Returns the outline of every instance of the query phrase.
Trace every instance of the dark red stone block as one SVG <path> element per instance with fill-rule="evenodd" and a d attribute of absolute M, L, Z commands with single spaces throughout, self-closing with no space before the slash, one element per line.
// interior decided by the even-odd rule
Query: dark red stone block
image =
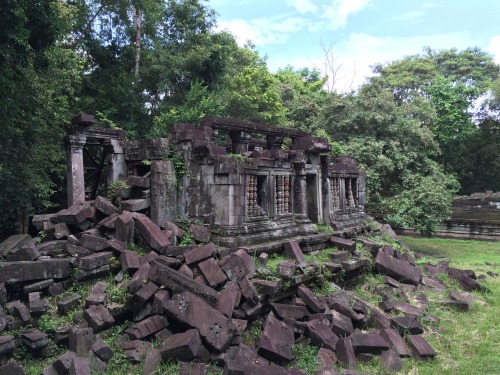
<path fill-rule="evenodd" d="M 288 241 L 290 242 L 285 242 L 283 245 L 286 253 L 289 257 L 295 260 L 299 266 L 299 267 L 303 267 L 307 266 L 307 262 L 298 243 L 295 241 Z"/>
<path fill-rule="evenodd" d="M 356 243 L 355 241 L 339 237 L 332 236 L 331 239 L 332 244 L 340 249 L 348 250 L 348 251 L 352 253 L 356 250 Z"/>
<path fill-rule="evenodd" d="M 89 270 L 93 269 L 109 264 L 110 259 L 113 257 L 113 253 L 109 251 L 96 253 L 86 256 L 79 258 L 77 265 L 79 269 L 85 270 Z"/>
<path fill-rule="evenodd" d="M 310 314 L 308 310 L 303 306 L 298 306 L 286 304 L 270 303 L 271 307 L 273 311 L 279 318 L 284 319 L 292 319 L 299 320 L 309 316 Z"/>
<path fill-rule="evenodd" d="M 158 285 L 153 282 L 149 282 L 140 289 L 140 290 L 135 293 L 130 300 L 130 306 L 133 311 L 139 310 L 141 306 L 143 306 L 149 299 L 153 297 L 153 296 L 159 288 Z"/>
<path fill-rule="evenodd" d="M 249 304 L 253 306 L 258 305 L 259 301 L 258 295 L 256 290 L 252 283 L 251 283 L 247 277 L 245 277 L 239 282 L 239 286 L 242 294 Z"/>
<path fill-rule="evenodd" d="M 258 354 L 271 361 L 289 361 L 293 359 L 293 356 L 291 348 L 294 343 L 294 334 L 292 328 L 277 319 L 271 314 L 269 314 L 264 325 L 262 335 L 259 342 Z"/>
<path fill-rule="evenodd" d="M 115 320 L 107 308 L 102 305 L 93 305 L 84 311 L 84 315 L 89 325 L 94 331 L 94 332 L 98 332 L 110 327 L 114 325 Z"/>
<path fill-rule="evenodd" d="M 206 368 L 205 364 L 201 363 L 187 362 L 181 362 L 180 365 L 179 375 L 205 375 L 206 373 Z"/>
<path fill-rule="evenodd" d="M 236 333 L 236 326 L 225 316 L 202 299 L 186 291 L 175 295 L 168 301 L 166 301 L 165 311 L 172 316 L 181 322 L 190 326 L 198 329 L 201 336 L 206 344 L 217 351 L 223 351 Z"/>
<path fill-rule="evenodd" d="M 81 247 L 83 247 L 92 251 L 97 252 L 104 250 L 108 247 L 108 243 L 106 239 L 104 238 L 88 234 L 84 234 L 81 239 L 80 241 L 81 243 Z"/>
<path fill-rule="evenodd" d="M 379 334 L 373 333 L 368 334 L 358 333 L 354 333 L 350 335 L 352 345 L 355 353 L 365 353 L 378 354 L 385 350 L 389 350 L 389 346 L 385 339 L 382 338 Z"/>
<path fill-rule="evenodd" d="M 69 336 L 69 350 L 75 352 L 81 356 L 86 356 L 92 347 L 94 337 L 92 328 L 82 328 L 74 327 L 70 329 Z"/>
<path fill-rule="evenodd" d="M 392 372 L 400 372 L 403 366 L 403 363 L 400 357 L 397 353 L 392 350 L 388 350 L 383 352 L 382 353 L 380 359 L 380 363 L 382 367 L 391 371 Z"/>
<path fill-rule="evenodd" d="M 160 349 L 161 354 L 163 359 L 177 359 L 181 361 L 191 361 L 195 359 L 202 344 L 200 335 L 198 329 L 192 329 L 183 333 L 175 334 L 168 338 Z"/>
<path fill-rule="evenodd" d="M 223 290 L 219 292 L 218 299 L 217 309 L 227 317 L 231 317 L 233 313 L 234 309 L 239 303 L 241 296 L 241 290 L 236 282 L 229 282 Z"/>
<path fill-rule="evenodd" d="M 409 347 L 413 354 L 413 357 L 422 359 L 425 358 L 431 358 L 435 357 L 436 353 L 435 351 L 423 337 L 419 335 L 409 335 L 407 338 Z"/>
<path fill-rule="evenodd" d="M 136 340 L 140 340 L 147 337 L 152 335 L 157 332 L 166 327 L 165 319 L 158 315 L 153 315 L 137 323 L 126 331 L 130 338 Z"/>
<path fill-rule="evenodd" d="M 346 368 L 352 369 L 356 367 L 356 360 L 354 350 L 350 338 L 340 339 L 337 343 L 336 348 L 336 352 L 337 358 Z"/>
<path fill-rule="evenodd" d="M 314 294 L 311 290 L 304 285 L 300 285 L 297 291 L 298 296 L 303 299 L 306 304 L 310 310 L 317 313 L 321 313 L 324 312 L 326 308 L 325 303 L 319 300 Z"/>
<path fill-rule="evenodd" d="M 323 323 L 318 320 L 314 320 L 307 323 L 306 337 L 310 338 L 313 344 L 319 347 L 323 347 L 329 349 L 333 351 L 336 349 L 336 345 L 340 338 L 331 330 L 329 326 Z"/>
<path fill-rule="evenodd" d="M 146 216 L 134 216 L 135 225 L 135 229 L 141 236 L 144 240 L 151 248 L 159 253 L 163 254 L 168 246 L 170 245 L 170 242 L 158 225 L 157 225 Z"/>
<path fill-rule="evenodd" d="M 212 257 L 216 254 L 216 249 L 214 243 L 210 243 L 203 246 L 195 248 L 189 251 L 184 254 L 184 259 L 186 264 L 189 265 L 199 262 Z"/>
<path fill-rule="evenodd" d="M 348 317 L 338 312 L 339 311 L 331 311 L 332 317 L 332 331 L 341 338 L 349 336 L 354 330 L 352 320 Z"/>
<path fill-rule="evenodd" d="M 395 310 L 399 311 L 408 315 L 423 316 L 423 310 L 420 308 L 401 301 L 383 301 L 379 303 L 379 305 L 385 312 L 389 312 Z"/>
<path fill-rule="evenodd" d="M 410 263 L 403 261 L 389 255 L 382 251 L 379 251 L 375 259 L 375 266 L 378 271 L 382 273 L 386 273 L 400 281 L 405 281 L 414 284 L 418 285 L 420 281 L 421 271 L 419 267 L 411 265 Z"/>
<path fill-rule="evenodd" d="M 396 317 L 391 319 L 391 326 L 399 331 L 402 335 L 408 332 L 414 335 L 423 334 L 423 327 L 419 321 L 413 316 L 406 316 L 404 317 Z"/>
<path fill-rule="evenodd" d="M 217 262 L 214 258 L 210 258 L 202 262 L 198 263 L 198 267 L 201 272 L 211 287 L 216 287 L 223 283 L 227 281 L 226 275 L 221 268 Z"/>
<path fill-rule="evenodd" d="M 210 238 L 210 233 L 209 229 L 200 225 L 195 224 L 191 224 L 189 227 L 189 232 L 194 240 L 201 242 L 209 242 Z"/>
<path fill-rule="evenodd" d="M 387 343 L 388 343 L 390 348 L 396 352 L 400 357 L 410 357 L 410 353 L 403 339 L 399 333 L 396 329 L 389 328 L 387 329 L 382 329 L 380 332 L 380 336 L 384 338 Z"/>

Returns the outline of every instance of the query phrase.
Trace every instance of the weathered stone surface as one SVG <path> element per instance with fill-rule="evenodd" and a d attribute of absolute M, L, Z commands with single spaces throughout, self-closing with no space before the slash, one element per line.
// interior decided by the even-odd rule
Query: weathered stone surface
<path fill-rule="evenodd" d="M 40 253 L 37 249 L 35 245 L 34 241 L 28 241 L 20 248 L 11 253 L 6 257 L 5 261 L 9 262 L 18 261 L 32 261 L 40 257 Z"/>
<path fill-rule="evenodd" d="M 407 338 L 409 347 L 412 352 L 414 358 L 421 358 L 419 359 L 427 358 L 431 358 L 435 357 L 436 353 L 435 351 L 423 337 L 419 335 L 409 335 Z"/>
<path fill-rule="evenodd" d="M 91 375 L 89 364 L 87 358 L 80 357 L 76 356 L 73 360 L 70 366 L 68 373 L 68 375 Z"/>
<path fill-rule="evenodd" d="M 337 311 L 331 311 L 332 317 L 332 330 L 335 334 L 341 338 L 348 336 L 354 331 L 352 320 L 348 317 L 344 315 Z"/>
<path fill-rule="evenodd" d="M 346 250 L 352 253 L 356 250 L 356 243 L 355 241 L 339 237 L 333 236 L 332 235 L 331 240 L 332 244 L 337 247 L 337 248 Z"/>
<path fill-rule="evenodd" d="M 239 282 L 239 286 L 241 290 L 242 295 L 250 305 L 255 306 L 259 303 L 259 299 L 258 296 L 257 291 L 251 282 L 247 277 L 245 277 Z"/>
<path fill-rule="evenodd" d="M 133 311 L 137 311 L 147 301 L 159 290 L 159 286 L 153 282 L 149 282 L 140 289 L 140 290 L 135 293 L 132 297 L 129 304 L 132 310 Z"/>
<path fill-rule="evenodd" d="M 28 308 L 21 302 L 21 301 L 18 300 L 7 303 L 5 306 L 7 310 L 8 310 L 10 314 L 15 316 L 18 318 L 25 324 L 31 320 L 31 315 Z"/>
<path fill-rule="evenodd" d="M 324 302 L 320 301 L 314 294 L 311 290 L 304 285 L 300 285 L 297 291 L 298 296 L 303 299 L 307 306 L 312 311 L 317 313 L 321 313 L 325 311 L 326 307 Z"/>
<path fill-rule="evenodd" d="M 29 310 L 31 314 L 38 315 L 42 314 L 48 311 L 48 309 L 50 305 L 49 301 L 44 299 L 41 299 L 40 294 L 40 292 L 33 292 L 29 294 L 28 298 L 29 302 Z"/>
<path fill-rule="evenodd" d="M 136 212 L 147 209 L 151 206 L 151 203 L 150 198 L 138 198 L 134 199 L 130 199 L 122 201 L 122 209 L 132 212 Z"/>
<path fill-rule="evenodd" d="M 299 320 L 309 316 L 310 312 L 303 306 L 296 306 L 289 304 L 270 303 L 271 307 L 273 311 L 279 318 L 284 319 L 292 319 Z"/>
<path fill-rule="evenodd" d="M 452 277 L 458 281 L 464 290 L 469 291 L 477 290 L 478 291 L 486 290 L 486 288 L 477 282 L 477 281 L 470 277 L 472 275 L 465 270 L 450 267 L 446 267 L 446 272 Z"/>
<path fill-rule="evenodd" d="M 184 230 L 179 227 L 174 223 L 168 220 L 164 220 L 161 224 L 160 227 L 162 228 L 173 232 L 177 238 L 180 238 L 184 236 L 185 232 Z"/>
<path fill-rule="evenodd" d="M 93 340 L 93 330 L 90 328 L 85 328 L 71 327 L 69 334 L 69 350 L 77 353 L 78 355 L 83 356 L 87 355 L 92 346 Z"/>
<path fill-rule="evenodd" d="M 390 312 L 394 310 L 410 315 L 423 316 L 423 309 L 420 308 L 401 301 L 383 301 L 378 304 L 385 312 Z"/>
<path fill-rule="evenodd" d="M 202 262 L 198 263 L 198 267 L 201 272 L 211 287 L 216 287 L 223 283 L 227 281 L 226 275 L 218 264 L 214 258 L 210 258 Z"/>
<path fill-rule="evenodd" d="M 68 208 L 62 210 L 55 214 L 55 215 L 51 220 L 52 222 L 57 223 L 62 222 L 68 224 L 81 224 L 85 220 L 93 217 L 94 212 L 90 206 L 81 204 L 83 205 L 75 205 Z"/>
<path fill-rule="evenodd" d="M 348 336 L 347 338 L 341 339 L 337 342 L 336 348 L 336 352 L 337 358 L 346 368 L 352 369 L 356 367 L 356 360 L 354 351 L 351 340 Z"/>
<path fill-rule="evenodd" d="M 104 250 L 108 247 L 108 243 L 106 239 L 102 237 L 100 237 L 93 235 L 88 234 L 84 234 L 80 240 L 81 246 L 92 251 L 96 252 Z"/>
<path fill-rule="evenodd" d="M 56 359 L 53 363 L 54 368 L 58 371 L 59 374 L 64 374 L 68 372 L 70 367 L 73 360 L 77 355 L 76 353 L 71 351 L 68 351 Z"/>
<path fill-rule="evenodd" d="M 326 268 L 330 273 L 335 274 L 341 271 L 342 271 L 342 265 L 337 263 L 327 262 L 325 262 L 321 265 Z"/>
<path fill-rule="evenodd" d="M 88 359 L 89 367 L 92 372 L 99 373 L 104 373 L 107 368 L 107 363 L 103 361 L 92 351 L 90 351 L 89 354 Z"/>
<path fill-rule="evenodd" d="M 219 292 L 218 297 L 217 309 L 224 315 L 229 318 L 233 315 L 234 308 L 238 305 L 241 297 L 241 290 L 236 282 L 229 282 L 222 291 Z"/>
<path fill-rule="evenodd" d="M 152 347 L 151 343 L 145 341 L 137 340 L 130 340 L 132 341 L 127 341 L 121 344 L 121 348 L 123 349 L 123 352 L 131 362 L 135 363 L 144 361 L 146 357 L 148 352 L 151 351 Z"/>
<path fill-rule="evenodd" d="M 388 343 L 390 348 L 396 352 L 400 357 L 410 357 L 410 353 L 403 339 L 399 333 L 396 329 L 389 328 L 387 329 L 382 329 L 380 332 L 380 336 Z"/>
<path fill-rule="evenodd" d="M 0 243 L 0 256 L 5 256 L 11 253 L 14 253 L 22 247 L 22 246 L 33 238 L 28 234 L 16 234 L 18 235 L 13 235 L 8 238 Z"/>
<path fill-rule="evenodd" d="M 281 280 L 268 280 L 252 279 L 253 284 L 260 293 L 268 295 L 268 296 L 272 296 L 276 294 L 281 291 L 282 285 L 282 284 Z"/>
<path fill-rule="evenodd" d="M 258 354 L 271 361 L 289 361 L 293 359 L 292 351 L 291 348 L 294 342 L 294 336 L 292 328 L 277 319 L 271 314 L 269 314 L 264 325 L 263 331 L 259 343 Z"/>
<path fill-rule="evenodd" d="M 55 369 L 53 365 L 50 365 L 44 369 L 40 374 L 41 375 L 60 375 L 60 373 Z"/>
<path fill-rule="evenodd" d="M 0 355 L 4 355 L 10 353 L 14 350 L 16 346 L 15 341 L 15 337 L 12 335 L 9 334 L 5 335 L 0 335 Z"/>
<path fill-rule="evenodd" d="M 109 200 L 101 196 L 99 196 L 94 200 L 94 204 L 97 210 L 108 216 L 110 216 L 115 213 L 117 212 L 117 207 Z"/>
<path fill-rule="evenodd" d="M 226 348 L 230 341 L 236 333 L 236 327 L 230 320 L 217 310 L 204 301 L 204 300 L 189 292 L 185 291 L 174 295 L 170 300 L 166 302 L 165 310 L 176 319 L 190 326 L 198 329 L 201 336 L 206 344 L 217 351 L 221 351 Z"/>
<path fill-rule="evenodd" d="M 33 292 L 37 292 L 48 288 L 54 284 L 54 280 L 52 279 L 46 279 L 48 280 L 44 280 L 30 284 L 26 285 L 23 287 L 23 291 L 25 294 Z"/>
<path fill-rule="evenodd" d="M 183 265 L 178 269 L 179 272 L 184 274 L 185 275 L 190 278 L 194 278 L 194 274 L 190 267 L 185 264 L 181 264 Z"/>
<path fill-rule="evenodd" d="M 136 252 L 132 251 L 126 250 L 120 254 L 120 261 L 122 268 L 124 272 L 134 273 L 135 272 L 140 268 L 141 264 L 139 255 Z"/>
<path fill-rule="evenodd" d="M 49 339 L 48 334 L 44 333 L 37 329 L 31 328 L 23 331 L 19 334 L 22 341 L 24 345 L 26 345 L 29 349 L 34 350 L 39 350 L 45 348 L 49 343 Z"/>
<path fill-rule="evenodd" d="M 89 279 L 100 276 L 106 275 L 111 270 L 110 265 L 104 265 L 99 267 L 87 270 L 79 269 L 77 270 L 76 277 L 78 281 L 81 281 Z"/>
<path fill-rule="evenodd" d="M 157 225 L 146 216 L 134 216 L 135 224 L 135 230 L 144 240 L 150 247 L 159 253 L 163 254 L 168 246 L 170 245 L 170 242 L 158 225 Z"/>
<path fill-rule="evenodd" d="M 396 317 L 391 319 L 391 326 L 399 331 L 402 335 L 408 332 L 414 335 L 423 334 L 423 329 L 422 324 L 413 316 L 407 316 L 403 317 Z"/>
<path fill-rule="evenodd" d="M 115 323 L 115 320 L 107 308 L 102 305 L 92 305 L 84 311 L 84 315 L 90 327 L 93 328 L 94 332 L 98 332 L 110 327 Z"/>
<path fill-rule="evenodd" d="M 64 315 L 66 315 L 69 311 L 77 306 L 81 300 L 82 296 L 76 293 L 72 293 L 74 294 L 67 295 L 58 300 L 57 304 L 58 306 L 58 310 L 59 314 Z"/>
<path fill-rule="evenodd" d="M 467 309 L 471 308 L 473 306 L 474 296 L 474 295 L 464 292 L 459 292 L 452 290 L 449 294 L 451 299 L 458 301 L 459 301 L 467 305 Z"/>
<path fill-rule="evenodd" d="M 285 251 L 289 257 L 297 261 L 297 263 L 299 267 L 303 267 L 307 266 L 307 261 L 306 261 L 298 243 L 295 241 L 284 242 L 284 247 Z"/>
<path fill-rule="evenodd" d="M 133 242 L 134 236 L 134 232 L 135 224 L 132 215 L 128 211 L 124 211 L 116 217 L 116 228 L 115 235 L 117 240 L 125 243 L 129 243 Z"/>
<path fill-rule="evenodd" d="M 378 334 L 374 333 L 367 334 L 361 333 L 352 333 L 350 336 L 352 345 L 355 353 L 365 353 L 378 354 L 385 350 L 389 350 L 389 346 L 384 338 Z"/>
<path fill-rule="evenodd" d="M 158 315 L 153 315 L 137 323 L 126 331 L 130 338 L 133 339 L 140 340 L 149 336 L 150 336 L 159 331 L 167 326 L 165 319 Z"/>
<path fill-rule="evenodd" d="M 105 343 L 103 339 L 99 338 L 98 338 L 91 348 L 94 353 L 103 361 L 107 363 L 112 358 L 114 354 L 111 348 Z"/>
<path fill-rule="evenodd" d="M 86 307 L 88 307 L 94 305 L 101 304 L 105 303 L 107 296 L 105 292 L 108 286 L 107 282 L 99 281 L 93 288 L 86 299 L 86 304 L 85 302 Z"/>
<path fill-rule="evenodd" d="M 313 344 L 319 347 L 323 347 L 329 349 L 333 351 L 336 350 L 336 345 L 339 339 L 339 337 L 332 331 L 328 325 L 318 320 L 314 320 L 307 322 L 307 329 L 305 333 L 306 337 L 310 338 Z"/>
<path fill-rule="evenodd" d="M 80 246 L 71 244 L 68 242 L 66 246 L 66 251 L 72 256 L 78 259 L 79 258 L 87 256 L 93 253 L 92 252 L 92 251 L 88 249 L 84 248 Z"/>
<path fill-rule="evenodd" d="M 207 286 L 199 284 L 194 280 L 189 278 L 183 274 L 168 267 L 162 265 L 156 261 L 154 261 L 149 274 L 149 279 L 160 285 L 164 285 L 174 293 L 187 291 L 201 298 L 213 306 L 217 306 L 217 292 L 213 289 Z"/>
<path fill-rule="evenodd" d="M 288 261 L 284 261 L 280 263 L 279 263 L 277 267 L 276 272 L 281 276 L 285 278 L 291 278 L 294 274 L 297 268 L 297 266 L 294 262 Z"/>
<path fill-rule="evenodd" d="M 144 361 L 144 364 L 143 369 L 141 375 L 146 375 L 153 374 L 157 369 L 160 363 L 161 359 L 161 354 L 160 350 L 157 349 L 153 349 L 149 351 L 148 352 Z"/>
<path fill-rule="evenodd" d="M 206 367 L 203 363 L 185 362 L 181 362 L 180 365 L 179 375 L 205 375 L 206 373 Z"/>
<path fill-rule="evenodd" d="M 175 258 L 169 257 L 163 255 L 159 255 L 155 260 L 165 266 L 176 269 L 180 268 L 181 264 L 182 264 L 179 260 Z"/>
<path fill-rule="evenodd" d="M 442 290 L 444 290 L 446 289 L 446 285 L 445 285 L 439 281 L 433 278 L 428 277 L 426 276 L 422 276 L 421 281 L 422 284 L 426 286 Z"/>
<path fill-rule="evenodd" d="M 402 261 L 391 256 L 386 254 L 385 252 L 379 251 L 375 259 L 375 266 L 377 270 L 383 273 L 387 273 L 398 280 L 401 281 L 409 282 L 413 284 L 419 284 L 421 275 L 421 271 L 419 267 L 411 265 L 408 262 Z"/>
<path fill-rule="evenodd" d="M 228 279 L 233 280 L 240 281 L 244 277 L 249 275 L 250 273 L 245 262 L 243 258 L 234 253 L 223 257 L 219 263 L 219 264 L 227 275 Z"/>
<path fill-rule="evenodd" d="M 134 273 L 130 281 L 129 286 L 129 293 L 134 294 L 142 288 L 148 281 L 150 277 L 149 276 L 152 267 L 151 267 L 150 263 L 143 263 L 139 269 Z"/>
<path fill-rule="evenodd" d="M 195 224 L 191 224 L 188 229 L 189 233 L 190 233 L 192 238 L 197 241 L 200 242 L 205 242 L 205 243 L 209 242 L 210 238 L 210 230 L 207 228 L 203 226 Z"/>
<path fill-rule="evenodd" d="M 215 255 L 216 251 L 215 245 L 212 242 L 203 246 L 195 248 L 185 253 L 184 254 L 184 259 L 187 265 L 191 265 L 207 259 L 212 257 Z"/>
<path fill-rule="evenodd" d="M 93 269 L 109 264 L 110 259 L 113 257 L 113 253 L 108 251 L 104 252 L 101 252 L 82 257 L 78 259 L 78 268 L 84 270 L 88 270 Z"/>
<path fill-rule="evenodd" d="M 0 367 L 0 374 L 5 375 L 25 375 L 25 373 L 21 366 L 16 362 L 14 361 L 10 361 L 1 366 Z"/>
<path fill-rule="evenodd" d="M 32 223 L 35 227 L 36 229 L 40 231 L 44 229 L 43 227 L 44 223 L 51 222 L 51 219 L 55 217 L 57 215 L 54 213 L 50 214 L 33 215 L 32 219 Z"/>
<path fill-rule="evenodd" d="M 337 361 L 337 358 L 335 352 L 329 349 L 325 348 L 320 348 L 318 352 L 317 358 L 317 362 L 321 370 L 331 370 Z"/>
<path fill-rule="evenodd" d="M 36 250 L 40 255 L 41 256 L 55 256 L 65 254 L 67 250 L 67 241 L 63 240 L 52 240 L 54 241 L 50 241 L 44 242 L 36 246 Z"/>
<path fill-rule="evenodd" d="M 163 359 L 177 359 L 181 361 L 191 361 L 195 359 L 202 344 L 200 334 L 198 329 L 192 329 L 185 332 L 173 335 L 168 338 L 160 349 Z"/>
<path fill-rule="evenodd" d="M 388 350 L 383 352 L 380 358 L 380 363 L 382 367 L 393 372 L 400 372 L 403 366 L 403 363 L 400 357 L 397 353 L 392 350 Z"/>
<path fill-rule="evenodd" d="M 334 253 L 331 253 L 330 255 L 330 259 L 337 262 L 344 261 L 348 259 L 349 257 L 349 253 L 345 251 L 338 251 Z"/>

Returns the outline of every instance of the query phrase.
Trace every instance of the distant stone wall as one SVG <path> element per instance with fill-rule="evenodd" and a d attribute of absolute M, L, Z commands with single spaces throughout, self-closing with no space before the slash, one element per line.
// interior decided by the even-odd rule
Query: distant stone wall
<path fill-rule="evenodd" d="M 475 193 L 469 196 L 460 196 L 455 199 L 452 206 L 452 210 L 451 219 L 444 222 L 433 236 L 437 237 L 465 239 L 492 240 L 500 240 L 500 192 L 493 192 L 489 191 L 484 193 Z M 419 234 L 410 228 L 401 229 L 396 230 L 398 234 L 415 235 Z"/>

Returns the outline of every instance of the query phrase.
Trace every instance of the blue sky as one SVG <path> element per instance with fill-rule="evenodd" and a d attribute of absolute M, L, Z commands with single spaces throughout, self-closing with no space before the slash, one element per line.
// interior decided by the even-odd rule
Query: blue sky
<path fill-rule="evenodd" d="M 267 55 L 269 70 L 274 71 L 289 64 L 296 68 L 315 67 L 324 72 L 325 49 L 330 50 L 336 75 L 335 90 L 342 91 L 357 87 L 371 74 L 370 65 L 387 62 L 422 52 L 424 46 L 438 49 L 478 47 L 492 54 L 500 64 L 500 1 L 494 0 L 288 0 L 210 0 L 208 4 L 218 12 L 218 28 L 233 33 L 241 46 L 250 39 L 261 56 Z"/>

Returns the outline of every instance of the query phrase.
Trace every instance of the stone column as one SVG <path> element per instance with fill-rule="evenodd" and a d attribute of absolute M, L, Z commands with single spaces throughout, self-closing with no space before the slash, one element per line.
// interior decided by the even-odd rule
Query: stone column
<path fill-rule="evenodd" d="M 248 151 L 248 148 L 251 137 L 251 134 L 246 132 L 240 131 L 232 131 L 229 133 L 232 143 L 232 152 L 236 154 L 240 154 L 244 152 Z"/>
<path fill-rule="evenodd" d="M 165 220 L 175 220 L 176 214 L 176 207 L 177 193 L 175 169 L 172 161 L 154 160 L 151 164 L 151 173 L 150 177 L 151 181 L 150 194 L 151 203 L 150 208 L 150 217 L 152 221 L 159 225 Z"/>
<path fill-rule="evenodd" d="M 127 176 L 127 165 L 125 160 L 124 145 L 124 141 L 116 139 L 110 139 L 108 143 L 104 145 L 107 147 L 108 159 L 108 166 L 107 183 L 108 187 L 111 183 L 118 181 L 123 181 Z"/>
<path fill-rule="evenodd" d="M 300 216 L 307 217 L 307 186 L 306 179 L 305 162 L 294 162 L 295 175 L 294 184 L 294 214 Z"/>
<path fill-rule="evenodd" d="M 68 205 L 69 207 L 75 205 L 85 202 L 85 188 L 84 173 L 83 152 L 83 148 L 86 142 L 86 137 L 69 135 L 66 139 L 67 171 L 67 183 Z"/>

